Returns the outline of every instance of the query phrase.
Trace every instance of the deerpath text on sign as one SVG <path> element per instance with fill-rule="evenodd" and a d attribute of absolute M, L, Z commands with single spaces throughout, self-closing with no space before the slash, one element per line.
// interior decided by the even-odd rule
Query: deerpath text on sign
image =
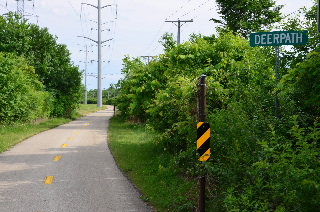
<path fill-rule="evenodd" d="M 307 31 L 276 31 L 272 32 L 267 32 L 251 33 L 250 36 L 250 46 L 254 47 L 257 46 L 270 46 L 291 45 L 303 45 L 307 44 L 308 40 L 308 38 Z"/>

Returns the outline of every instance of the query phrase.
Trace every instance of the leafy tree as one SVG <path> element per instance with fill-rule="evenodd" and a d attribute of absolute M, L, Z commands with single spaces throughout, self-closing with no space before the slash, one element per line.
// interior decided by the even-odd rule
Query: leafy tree
<path fill-rule="evenodd" d="M 298 10 L 298 11 L 281 23 L 281 27 L 285 30 L 291 31 L 294 30 L 308 30 L 308 43 L 305 45 L 298 45 L 292 46 L 291 50 L 283 50 L 283 66 L 288 67 L 295 68 L 296 64 L 305 60 L 308 54 L 313 51 L 320 51 L 320 36 L 317 29 L 317 6 L 318 2 L 315 0 L 313 0 L 314 4 L 311 8 L 302 8 Z"/>
<path fill-rule="evenodd" d="M 202 73 L 209 77 L 208 98 L 208 105 L 209 111 L 227 108 L 229 103 L 241 101 L 250 117 L 257 116 L 254 112 L 259 110 L 273 114 L 273 94 L 270 92 L 275 85 L 272 79 L 273 69 L 269 68 L 271 60 L 266 58 L 265 52 L 258 48 L 251 48 L 246 40 L 230 33 L 222 34 L 218 37 L 204 37 L 193 35 L 192 40 L 178 46 L 172 46 L 166 50 L 165 54 L 161 55 L 147 65 L 136 59 L 124 58 L 124 71 L 125 77 L 122 82 L 121 93 L 118 100 L 118 105 L 123 115 L 148 123 L 148 127 L 161 134 L 158 138 L 169 146 L 171 150 L 178 150 L 185 149 L 192 140 L 192 134 L 188 133 L 192 130 L 197 114 L 197 90 L 196 81 Z M 165 42 L 171 43 L 171 39 L 165 38 Z M 259 56 L 260 60 L 256 60 Z"/>
<path fill-rule="evenodd" d="M 296 103 L 303 115 L 303 117 L 307 119 L 309 123 L 313 123 L 314 119 L 320 115 L 320 99 L 319 94 L 320 90 L 319 81 L 320 83 L 319 74 L 319 70 L 320 36 L 317 30 L 317 6 L 318 2 L 314 0 L 314 5 L 310 8 L 302 8 L 292 17 L 288 18 L 287 22 L 283 23 L 282 26 L 285 30 L 307 30 L 309 39 L 307 45 L 294 46 L 289 50 L 283 50 L 283 69 L 287 69 L 287 74 L 286 72 L 279 86 L 284 94 L 288 96 Z"/>
<path fill-rule="evenodd" d="M 53 99 L 53 107 L 51 111 L 51 116 L 65 116 L 70 117 L 73 110 L 79 101 L 81 85 L 81 74 L 76 66 L 72 64 L 69 52 L 65 45 L 57 44 L 57 38 L 50 34 L 47 28 L 41 28 L 34 24 L 28 24 L 27 20 L 14 13 L 10 13 L 0 17 L 0 52 L 11 52 L 20 56 L 27 58 L 29 64 L 35 68 L 35 71 L 39 79 L 44 85 L 46 90 L 50 92 Z"/>
<path fill-rule="evenodd" d="M 38 80 L 33 67 L 29 66 L 24 58 L 15 56 L 12 54 L 8 54 L 0 53 L 0 124 L 9 124 L 15 122 L 26 122 L 33 121 L 39 118 L 43 118 L 48 117 L 50 110 L 50 97 L 48 92 L 44 91 L 44 85 Z"/>
<path fill-rule="evenodd" d="M 233 31 L 241 34 L 246 37 L 250 32 L 260 31 L 264 28 L 269 27 L 274 23 L 281 21 L 281 15 L 280 11 L 283 6 L 276 6 L 275 1 L 273 0 L 216 0 L 219 8 L 219 12 L 218 12 L 221 16 L 222 20 L 212 19 L 211 20 L 217 23 L 221 24 L 226 28 Z"/>

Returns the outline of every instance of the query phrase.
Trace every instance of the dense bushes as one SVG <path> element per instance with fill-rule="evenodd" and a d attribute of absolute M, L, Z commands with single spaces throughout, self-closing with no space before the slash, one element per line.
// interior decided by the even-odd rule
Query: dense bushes
<path fill-rule="evenodd" d="M 81 80 L 81 74 L 76 66 L 73 65 L 70 58 L 70 54 L 65 45 L 57 44 L 57 38 L 49 33 L 47 28 L 41 28 L 34 24 L 27 23 L 27 20 L 14 13 L 9 13 L 0 17 L 0 52 L 12 53 L 25 58 L 28 64 L 34 68 L 36 78 L 44 85 L 44 89 L 50 93 L 50 104 L 51 108 L 48 110 L 50 116 L 71 117 L 71 113 L 78 103 L 80 98 Z"/>
<path fill-rule="evenodd" d="M 0 53 L 0 123 L 5 124 L 16 122 L 28 122 L 33 121 L 39 118 L 44 118 L 49 116 L 51 107 L 50 94 L 44 90 L 43 84 L 38 80 L 33 67 L 29 66 L 24 58 L 18 57 L 11 54 L 6 54 Z"/>
<path fill-rule="evenodd" d="M 320 133 L 318 124 L 309 129 L 301 128 L 298 123 L 296 115 L 292 121 L 292 127 L 289 132 L 293 138 L 290 140 L 286 139 L 281 135 L 277 134 L 271 127 L 270 131 L 271 137 L 268 141 L 263 140 L 256 143 L 261 147 L 259 158 L 246 166 L 246 175 L 236 183 L 232 182 L 226 192 L 226 203 L 228 211 L 318 211 L 320 198 L 319 179 L 319 146 L 318 142 Z"/>
<path fill-rule="evenodd" d="M 277 84 L 274 71 L 275 57 L 271 48 L 250 48 L 248 40 L 228 32 L 223 32 L 217 36 L 205 37 L 193 35 L 189 42 L 176 46 L 168 34 L 164 36 L 165 53 L 148 64 L 144 64 L 138 59 L 125 58 L 123 71 L 125 78 L 119 84 L 121 93 L 117 103 L 123 115 L 130 119 L 146 123 L 147 128 L 155 133 L 154 141 L 173 153 L 171 167 L 195 178 L 204 170 L 208 176 L 209 205 L 219 211 L 312 211 L 319 206 L 319 147 L 318 143 L 319 131 L 318 124 L 310 125 L 310 120 L 315 120 L 317 113 L 317 84 L 307 85 L 312 79 L 316 79 L 318 63 L 318 53 L 310 53 L 307 60 L 297 65 Z M 198 79 L 202 74 L 207 75 L 207 120 L 211 123 L 212 135 L 211 149 L 213 158 L 203 166 L 197 160 L 195 149 L 196 138 Z M 275 117 L 275 98 L 277 94 L 280 99 L 281 105 L 281 118 Z M 287 66 L 282 73 L 286 73 Z M 304 92 L 303 96 L 298 96 Z"/>

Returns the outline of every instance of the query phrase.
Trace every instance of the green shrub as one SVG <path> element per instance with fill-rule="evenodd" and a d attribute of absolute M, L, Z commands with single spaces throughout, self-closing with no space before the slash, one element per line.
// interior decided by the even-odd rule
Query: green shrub
<path fill-rule="evenodd" d="M 29 24 L 27 19 L 25 19 L 13 12 L 10 12 L 0 17 L 0 50 L 3 52 L 9 52 L 23 57 L 27 59 L 29 65 L 33 66 L 37 79 L 44 85 L 44 89 L 50 93 L 50 99 L 52 99 L 52 110 L 50 110 L 52 116 L 64 117 L 71 118 L 71 113 L 75 106 L 80 101 L 81 79 L 81 74 L 78 68 L 71 62 L 70 53 L 65 44 L 57 44 L 57 37 L 49 33 L 48 28 L 41 28 L 34 24 Z"/>
<path fill-rule="evenodd" d="M 11 54 L 6 54 L 0 53 L 0 124 L 6 124 L 16 122 L 26 122 L 33 121 L 40 118 L 44 118 L 49 116 L 51 108 L 50 96 L 48 92 L 45 92 L 42 83 L 38 81 L 38 80 L 33 67 L 29 66 L 24 58 L 14 56 Z"/>
<path fill-rule="evenodd" d="M 291 137 L 291 141 L 277 134 L 271 127 L 272 138 L 268 141 L 258 142 L 261 147 L 259 160 L 253 161 L 251 165 L 246 167 L 246 173 L 238 183 L 233 183 L 226 192 L 226 197 L 225 202 L 229 211 L 298 211 L 318 211 L 320 206 L 320 149 L 318 144 L 320 137 L 320 129 L 318 123 L 308 129 L 299 127 L 297 120 L 297 115 L 293 120 L 293 126 L 290 131 Z"/>

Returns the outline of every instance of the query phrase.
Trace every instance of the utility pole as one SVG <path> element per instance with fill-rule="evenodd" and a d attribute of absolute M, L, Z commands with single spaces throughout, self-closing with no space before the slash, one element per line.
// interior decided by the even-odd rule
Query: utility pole
<path fill-rule="evenodd" d="M 88 55 L 87 49 L 87 45 L 84 47 L 86 47 L 86 51 L 85 66 L 85 100 L 84 104 L 87 104 L 87 98 L 88 100 L 87 95 L 87 53 Z"/>
<path fill-rule="evenodd" d="M 78 37 L 82 37 L 90 40 L 98 44 L 98 81 L 97 98 L 97 105 L 98 107 L 102 107 L 102 75 L 101 62 L 102 64 L 101 55 L 101 44 L 107 41 L 101 41 L 101 9 L 102 9 L 108 6 L 112 6 L 110 5 L 108 5 L 101 7 L 101 0 L 98 0 L 98 6 L 95 6 L 91 4 L 83 3 L 81 4 L 85 4 L 93 7 L 97 9 L 98 9 L 98 41 L 96 41 L 90 38 L 82 36 L 78 36 Z"/>
<path fill-rule="evenodd" d="M 206 110 L 206 101 L 207 103 L 206 96 L 206 75 L 202 75 L 200 78 L 200 89 L 198 102 L 199 106 L 199 122 L 197 125 L 197 151 L 200 156 L 199 161 L 203 162 L 207 161 L 210 157 L 211 152 L 210 147 L 210 124 L 206 122 L 206 115 L 207 117 Z M 202 176 L 200 176 L 200 182 L 199 203 L 199 212 L 205 212 L 205 201 L 206 197 L 205 192 L 206 179 L 205 175 L 203 171 L 200 172 L 202 172 Z"/>
<path fill-rule="evenodd" d="M 170 22 L 175 24 L 176 25 L 175 23 L 178 23 L 177 27 L 178 26 L 177 42 L 178 46 L 180 43 L 180 38 L 181 26 L 184 25 L 180 23 L 182 22 L 184 23 L 189 22 L 193 22 L 193 19 L 189 20 L 179 20 L 179 19 L 176 21 L 164 21 L 166 22 Z"/>

